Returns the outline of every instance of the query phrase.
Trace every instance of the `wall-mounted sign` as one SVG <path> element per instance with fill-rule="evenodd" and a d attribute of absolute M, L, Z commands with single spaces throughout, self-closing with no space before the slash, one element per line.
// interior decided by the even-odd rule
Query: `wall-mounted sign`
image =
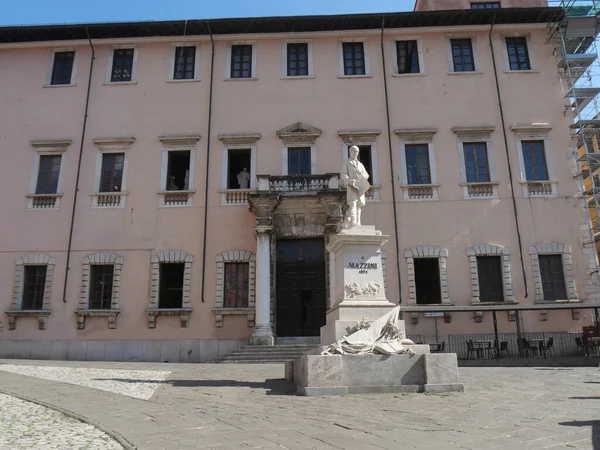
<path fill-rule="evenodd" d="M 424 317 L 443 317 L 444 315 L 444 313 L 442 312 L 425 312 L 424 315 Z"/>

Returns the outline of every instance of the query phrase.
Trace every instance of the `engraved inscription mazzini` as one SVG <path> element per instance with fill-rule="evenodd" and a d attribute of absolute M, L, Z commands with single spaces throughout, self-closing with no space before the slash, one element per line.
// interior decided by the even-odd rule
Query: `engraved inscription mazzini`
<path fill-rule="evenodd" d="M 375 263 L 355 262 L 349 262 L 348 264 L 348 268 L 352 269 L 371 270 L 377 270 L 379 264 Z"/>

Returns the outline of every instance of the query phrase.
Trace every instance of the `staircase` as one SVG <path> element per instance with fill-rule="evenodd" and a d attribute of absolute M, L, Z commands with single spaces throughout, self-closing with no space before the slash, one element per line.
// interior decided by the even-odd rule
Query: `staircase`
<path fill-rule="evenodd" d="M 306 338 L 277 338 L 275 346 L 260 346 L 246 345 L 235 351 L 229 355 L 215 359 L 214 363 L 264 364 L 275 363 L 282 363 L 300 356 L 307 352 L 320 347 L 320 338 Z"/>

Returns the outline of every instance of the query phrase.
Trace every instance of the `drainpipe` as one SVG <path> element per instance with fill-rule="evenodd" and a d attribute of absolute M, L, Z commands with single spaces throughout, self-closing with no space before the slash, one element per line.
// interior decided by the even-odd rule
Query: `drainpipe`
<path fill-rule="evenodd" d="M 206 268 L 206 254 L 207 232 L 208 199 L 209 180 L 210 154 L 212 120 L 213 80 L 214 82 L 214 68 L 215 46 L 213 37 L 210 26 L 210 22 L 206 20 L 207 29 L 211 42 L 212 49 L 211 52 L 211 68 L 209 88 L 208 119 L 207 141 L 206 154 L 205 189 L 204 203 L 205 207 L 204 218 L 204 228 L 202 266 L 201 300 L 204 304 L 205 300 L 205 290 Z"/>
<path fill-rule="evenodd" d="M 80 142 L 80 146 L 79 153 L 73 201 L 68 244 L 67 252 L 66 267 L 63 288 L 63 302 L 67 303 L 66 297 L 68 280 L 70 269 L 70 260 L 72 249 L 72 241 L 73 235 L 79 185 L 82 158 L 87 122 L 89 106 L 92 76 L 95 57 L 95 50 L 86 25 L 85 30 L 86 34 L 92 53 L 91 57 L 88 81 L 84 116 Z"/>
<path fill-rule="evenodd" d="M 392 201 L 394 217 L 395 242 L 396 252 L 397 277 L 399 298 L 399 304 L 402 304 L 402 290 L 400 264 L 400 259 L 401 255 L 400 251 L 398 229 L 398 223 L 394 169 L 391 131 L 389 99 L 387 80 L 386 61 L 384 49 L 384 39 L 385 15 L 381 15 L 381 37 L 380 41 L 381 49 L 381 56 L 383 72 L 384 89 L 384 93 L 386 109 L 386 114 L 388 137 L 388 144 L 390 163 L 390 170 L 392 190 Z"/>
<path fill-rule="evenodd" d="M 496 14 L 494 14 L 489 33 L 489 43 L 491 51 L 495 80 L 500 115 L 501 119 L 508 169 L 511 192 L 511 196 L 519 248 L 525 295 L 524 298 L 528 298 L 528 287 L 526 275 L 520 226 L 516 201 L 514 191 L 514 184 L 512 168 L 505 121 L 502 99 L 501 95 L 498 75 L 495 55 L 492 38 L 492 34 L 496 18 Z"/>

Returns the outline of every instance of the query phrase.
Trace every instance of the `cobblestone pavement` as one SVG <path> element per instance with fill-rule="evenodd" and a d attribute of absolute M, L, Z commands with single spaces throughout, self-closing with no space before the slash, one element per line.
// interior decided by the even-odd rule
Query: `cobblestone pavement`
<path fill-rule="evenodd" d="M 121 370 L 170 371 L 170 376 L 148 401 L 80 386 L 0 371 L 0 391 L 28 396 L 66 409 L 89 418 L 118 433 L 140 449 L 211 449 L 218 450 L 256 448 L 289 449 L 453 449 L 600 449 L 600 370 L 596 368 L 556 368 L 542 367 L 520 368 L 460 368 L 461 377 L 467 392 L 451 394 L 404 394 L 358 395 L 335 397 L 299 397 L 292 394 L 292 387 L 283 381 L 283 365 L 174 364 L 4 361 L 7 364 Z M 122 378 L 113 382 L 134 384 L 144 380 Z"/>
<path fill-rule="evenodd" d="M 83 423 L 50 409 L 6 395 L 0 393 L 0 449 L 9 449 L 13 450 L 22 449 L 87 449 L 110 450 L 123 448 L 110 437 L 89 424 Z"/>

